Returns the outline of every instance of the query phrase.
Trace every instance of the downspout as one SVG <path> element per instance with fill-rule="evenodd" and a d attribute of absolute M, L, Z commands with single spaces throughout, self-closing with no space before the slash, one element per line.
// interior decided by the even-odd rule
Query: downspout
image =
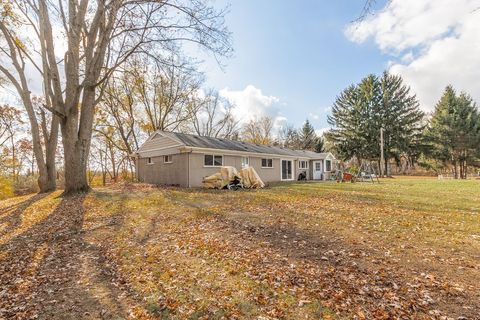
<path fill-rule="evenodd" d="M 187 184 L 188 188 L 191 188 L 190 179 L 190 160 L 191 150 L 188 154 L 187 152 L 188 167 L 187 165 Z"/>
<path fill-rule="evenodd" d="M 191 189 L 190 176 L 190 156 L 193 150 L 191 148 L 184 147 L 180 149 L 180 152 L 183 152 L 187 154 L 187 187 Z"/>

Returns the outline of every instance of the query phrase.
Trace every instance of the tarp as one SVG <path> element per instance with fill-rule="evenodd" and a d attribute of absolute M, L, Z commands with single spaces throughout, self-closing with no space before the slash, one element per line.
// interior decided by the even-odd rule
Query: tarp
<path fill-rule="evenodd" d="M 259 176 L 256 172 L 254 168 L 251 167 L 242 169 L 239 173 L 234 167 L 228 166 L 224 166 L 220 168 L 220 172 L 214 174 L 203 179 L 203 187 L 208 188 L 221 189 L 225 187 L 234 182 L 234 180 L 239 180 L 241 185 L 245 188 L 263 188 L 265 185 Z"/>
<path fill-rule="evenodd" d="M 242 183 L 245 188 L 263 188 L 265 185 L 253 167 L 247 167 L 249 168 L 245 168 L 240 171 L 240 175 Z"/>

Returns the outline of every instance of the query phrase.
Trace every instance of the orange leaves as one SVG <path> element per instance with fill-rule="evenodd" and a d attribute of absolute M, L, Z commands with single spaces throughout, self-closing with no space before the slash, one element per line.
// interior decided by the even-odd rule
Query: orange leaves
<path fill-rule="evenodd" d="M 7 261 L 14 261 L 11 253 L 0 256 L 1 280 L 5 283 L 11 269 L 16 275 L 10 280 L 20 279 L 16 287 L 29 289 L 39 285 L 35 280 L 37 270 L 53 270 L 58 273 L 66 265 L 82 276 L 74 285 L 51 271 L 52 279 L 60 278 L 54 288 L 74 287 L 88 290 L 89 296 L 97 295 L 113 305 L 120 304 L 131 319 L 187 318 L 210 319 L 339 319 L 439 318 L 443 316 L 471 316 L 478 310 L 478 268 L 469 247 L 452 250 L 451 243 L 421 242 L 416 234 L 412 240 L 407 235 L 419 224 L 418 211 L 362 198 L 373 196 L 366 185 L 359 184 L 346 187 L 356 191 L 353 197 L 339 186 L 326 184 L 301 184 L 248 192 L 215 192 L 129 185 L 127 189 L 107 189 L 89 194 L 83 202 L 84 212 L 78 216 L 78 200 L 62 201 L 61 208 L 77 215 L 64 215 L 44 224 L 43 209 L 59 204 L 52 197 L 36 203 L 24 218 L 31 228 L 40 223 L 35 239 L 49 239 L 54 248 L 33 247 L 26 260 L 13 269 Z M 0 211 L 0 217 L 4 223 L 9 221 L 10 210 Z M 422 212 L 421 227 L 416 233 L 427 232 Z M 428 223 L 435 225 L 438 221 L 430 217 Z M 86 309 L 88 301 L 82 300 L 80 305 Z M 101 317 L 90 309 L 90 317 Z M 41 299 L 50 299 L 48 294 L 41 293 Z M 55 254 L 60 247 L 69 251 Z M 57 260 L 48 260 L 51 253 Z M 5 207 L 15 204 L 9 201 Z M 102 305 L 108 312 L 115 313 Z"/>

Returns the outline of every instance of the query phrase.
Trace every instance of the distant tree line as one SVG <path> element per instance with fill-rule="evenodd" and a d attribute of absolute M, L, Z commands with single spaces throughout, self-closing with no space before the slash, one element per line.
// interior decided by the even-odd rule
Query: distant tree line
<path fill-rule="evenodd" d="M 326 138 L 334 153 L 343 160 L 356 159 L 360 164 L 363 160 L 380 162 L 380 130 L 383 129 L 384 151 L 384 163 L 379 165 L 385 166 L 385 173 L 391 158 L 398 163 L 403 159 L 411 166 L 420 165 L 438 172 L 450 170 L 455 178 L 467 178 L 467 167 L 478 167 L 480 154 L 480 118 L 478 109 L 472 99 L 465 93 L 456 94 L 452 87 L 448 86 L 432 114 L 426 114 L 420 110 L 417 98 L 403 82 L 402 77 L 385 72 L 381 76 L 369 75 L 358 83 L 347 88 L 338 96 L 332 108 L 332 113 L 327 119 L 332 128 L 326 134 Z"/>

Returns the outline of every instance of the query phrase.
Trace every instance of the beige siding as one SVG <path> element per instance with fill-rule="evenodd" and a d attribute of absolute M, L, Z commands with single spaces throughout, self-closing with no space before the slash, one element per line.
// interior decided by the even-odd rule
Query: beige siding
<path fill-rule="evenodd" d="M 217 173 L 221 169 L 218 167 L 208 167 L 204 166 L 204 153 L 179 153 L 178 147 L 156 150 L 155 153 L 149 152 L 144 152 L 137 160 L 137 176 L 139 181 L 149 183 L 163 185 L 177 185 L 187 187 L 198 187 L 202 186 L 202 181 L 204 177 Z M 273 168 L 261 168 L 261 156 L 249 156 L 249 160 L 250 166 L 254 168 L 264 182 L 274 182 L 281 181 L 281 160 L 291 160 L 291 158 L 265 156 L 273 160 Z M 223 166 L 232 166 L 240 170 L 241 168 L 241 155 L 225 155 L 220 152 L 216 152 L 215 155 L 223 155 Z M 298 169 L 298 160 L 293 160 L 292 177 L 296 181 L 299 173 L 305 169 Z M 307 180 L 313 179 L 313 161 L 310 159 L 307 171 Z M 163 161 L 163 155 L 169 155 L 173 155 L 173 163 L 167 165 Z M 147 164 L 148 156 L 155 154 L 152 158 L 153 164 Z"/>
<path fill-rule="evenodd" d="M 152 139 L 147 141 L 139 148 L 138 153 L 143 157 L 145 153 L 149 153 L 152 151 L 157 151 L 155 154 L 158 155 L 158 151 L 168 148 L 171 148 L 177 146 L 177 147 L 181 145 L 178 141 L 175 140 L 170 138 L 157 135 L 156 137 Z"/>
<path fill-rule="evenodd" d="M 219 167 L 204 167 L 204 154 L 196 153 L 192 153 L 190 156 L 190 170 L 189 179 L 191 187 L 198 187 L 202 185 L 203 178 L 213 174 L 219 172 Z M 254 168 L 264 182 L 270 182 L 281 181 L 281 177 L 280 158 L 272 158 L 273 162 L 273 168 L 261 168 L 261 157 L 255 157 L 249 156 L 250 166 Z M 241 168 L 241 156 L 225 155 L 224 158 L 224 166 L 232 166 L 240 170 Z M 298 165 L 296 161 L 293 161 L 293 178 L 296 179 L 298 170 L 296 167 Z M 221 155 L 221 153 L 217 153 L 215 154 Z"/>
<path fill-rule="evenodd" d="M 184 187 L 188 187 L 188 154 L 172 154 L 172 163 L 164 163 L 163 156 L 156 157 L 152 157 L 153 164 L 147 164 L 148 158 L 139 158 L 137 161 L 137 173 L 139 181 L 147 183 L 162 185 L 178 185 Z"/>
<path fill-rule="evenodd" d="M 191 153 L 190 156 L 189 181 L 190 187 L 198 187 L 202 186 L 203 178 L 211 175 L 220 171 L 219 167 L 208 167 L 204 166 L 204 154 L 196 153 Z M 240 157 L 232 156 L 224 156 L 223 161 L 223 166 L 232 166 L 238 168 L 240 165 Z M 214 153 L 217 155 L 223 155 L 220 153 Z"/>
<path fill-rule="evenodd" d="M 261 161 L 262 157 L 250 157 L 250 166 L 252 166 L 256 171 L 264 182 L 271 182 L 280 181 L 281 177 L 280 158 L 272 158 L 273 162 L 273 168 L 262 168 L 261 165 Z"/>
<path fill-rule="evenodd" d="M 308 175 L 309 175 L 307 179 L 309 180 L 313 180 L 313 160 L 309 160 L 309 162 Z"/>
<path fill-rule="evenodd" d="M 170 147 L 172 148 L 167 148 L 159 150 L 153 151 L 144 151 L 140 153 L 139 152 L 141 158 L 150 157 L 154 157 L 166 155 L 177 154 L 179 153 L 179 147 Z"/>

